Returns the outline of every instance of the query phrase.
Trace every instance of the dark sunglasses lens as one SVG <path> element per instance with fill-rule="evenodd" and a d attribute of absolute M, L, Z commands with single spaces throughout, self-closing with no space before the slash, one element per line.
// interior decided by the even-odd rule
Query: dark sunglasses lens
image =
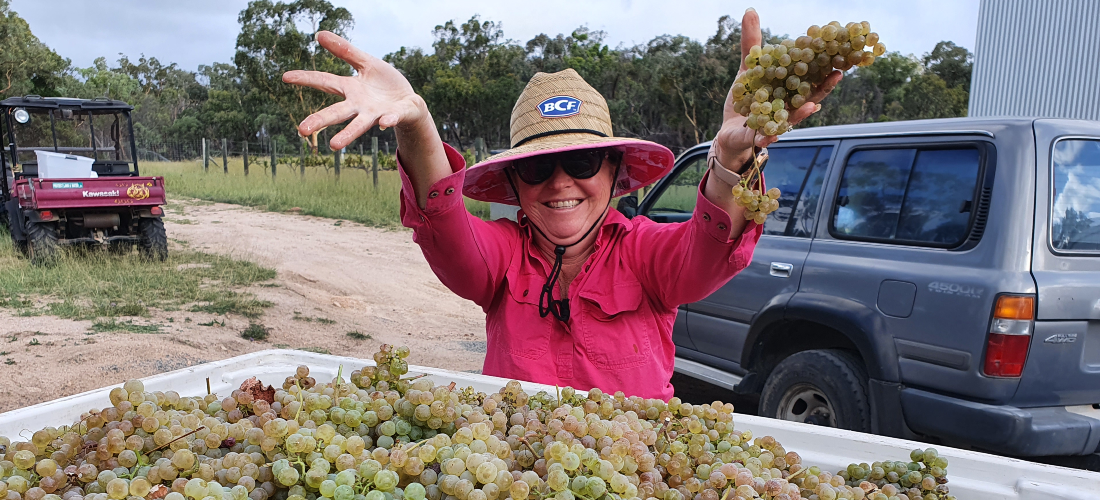
<path fill-rule="evenodd" d="M 583 150 L 581 151 L 563 153 L 560 160 L 563 170 L 569 175 L 574 178 L 581 179 L 587 179 L 592 177 L 598 173 L 602 164 L 605 154 L 602 150 Z"/>
<path fill-rule="evenodd" d="M 513 161 L 513 166 L 521 180 L 529 184 L 538 184 L 544 182 L 552 176 L 554 168 L 554 163 L 552 159 L 545 156 L 536 156 Z"/>

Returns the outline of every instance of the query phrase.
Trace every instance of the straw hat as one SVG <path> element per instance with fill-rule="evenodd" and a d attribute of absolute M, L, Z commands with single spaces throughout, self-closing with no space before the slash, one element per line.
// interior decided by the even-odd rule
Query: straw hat
<path fill-rule="evenodd" d="M 674 156 L 668 148 L 652 142 L 636 139 L 614 137 L 608 108 L 605 99 L 572 68 L 556 73 L 536 73 L 520 95 L 512 113 L 510 127 L 511 149 L 490 157 L 468 169 L 462 193 L 469 197 L 481 201 L 519 205 L 503 170 L 511 165 L 512 160 L 545 154 L 582 149 L 612 147 L 623 152 L 622 167 L 615 184 L 614 197 L 624 195 L 654 182 L 670 171 L 674 163 Z"/>

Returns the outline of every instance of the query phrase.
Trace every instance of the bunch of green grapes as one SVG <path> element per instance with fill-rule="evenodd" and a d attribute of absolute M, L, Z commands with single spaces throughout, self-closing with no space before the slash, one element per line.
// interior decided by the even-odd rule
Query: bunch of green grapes
<path fill-rule="evenodd" d="M 384 343 L 373 356 L 375 366 L 368 366 L 352 373 L 351 381 L 360 387 L 377 387 L 381 390 L 387 390 L 391 385 L 400 381 L 401 377 L 408 373 L 408 364 L 405 360 L 410 354 L 409 348 L 405 346 L 394 347 Z"/>
<path fill-rule="evenodd" d="M 845 27 L 834 21 L 822 27 L 811 25 L 806 34 L 794 40 L 784 39 L 780 43 L 752 47 L 744 62 L 747 70 L 739 75 L 732 88 L 735 112 L 748 117 L 746 126 L 770 136 L 780 135 L 790 129 L 788 121 L 791 112 L 805 104 L 815 85 L 819 84 L 834 70 L 846 71 L 855 66 L 867 66 L 873 63 L 876 57 L 884 54 L 886 50 L 877 33 L 872 32 L 868 22 L 848 23 Z"/>
<path fill-rule="evenodd" d="M 799 456 L 768 436 L 754 437 L 751 431 L 735 429 L 733 406 L 719 402 L 701 405 L 605 393 L 595 388 L 584 394 L 569 388 L 530 395 L 514 380 L 492 395 L 450 385 L 436 386 L 428 377 L 405 379 L 407 349 L 385 346 L 376 358 L 379 364 L 353 373 L 349 384 L 338 376 L 329 383 L 309 383 L 309 368 L 301 367 L 269 396 L 238 389 L 229 396 L 182 397 L 173 391 L 146 391 L 140 381 L 130 381 L 110 392 L 110 407 L 86 413 L 74 425 L 37 430 L 27 441 L 13 442 L 0 436 L 0 500 L 646 500 L 855 499 L 946 498 L 945 461 L 932 450 L 914 452 L 912 464 L 889 462 L 855 465 L 836 475 L 803 465 Z"/>
<path fill-rule="evenodd" d="M 807 29 L 807 34 L 793 40 L 785 39 L 778 43 L 752 47 L 744 62 L 747 70 L 739 75 L 731 90 L 735 112 L 747 117 L 746 126 L 769 136 L 780 135 L 791 129 L 789 119 L 791 114 L 806 103 L 816 85 L 820 84 L 834 70 L 846 71 L 855 66 L 868 66 L 887 51 L 877 33 L 872 32 L 868 22 L 848 23 L 845 27 L 834 21 L 822 27 L 814 25 Z M 769 214 L 779 208 L 779 190 L 774 188 L 765 193 L 758 188 L 760 169 L 766 158 L 766 153 L 761 153 L 733 192 L 737 204 L 745 209 L 744 218 L 763 224 Z"/>
<path fill-rule="evenodd" d="M 911 500 L 940 500 L 955 499 L 949 493 L 946 476 L 948 462 L 947 458 L 940 456 L 934 448 L 913 450 L 910 456 L 911 462 L 875 462 L 871 464 L 850 464 L 847 469 L 838 473 L 849 485 L 858 486 L 866 492 L 867 498 L 874 500 L 897 498 L 907 498 Z"/>

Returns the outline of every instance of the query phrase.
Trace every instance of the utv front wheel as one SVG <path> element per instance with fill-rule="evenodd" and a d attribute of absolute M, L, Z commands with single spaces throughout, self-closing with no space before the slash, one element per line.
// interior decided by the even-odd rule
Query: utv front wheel
<path fill-rule="evenodd" d="M 56 223 L 27 221 L 25 226 L 26 246 L 26 253 L 33 265 L 50 265 L 56 262 L 60 251 L 58 239 L 58 228 Z"/>
<path fill-rule="evenodd" d="M 145 218 L 140 220 L 139 225 L 139 246 L 142 256 L 151 260 L 155 260 L 162 261 L 166 260 L 168 252 L 167 238 L 162 219 L 156 218 Z"/>

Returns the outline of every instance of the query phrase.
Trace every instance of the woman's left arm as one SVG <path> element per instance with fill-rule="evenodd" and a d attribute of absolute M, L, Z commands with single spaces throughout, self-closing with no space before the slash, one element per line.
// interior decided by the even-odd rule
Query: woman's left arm
<path fill-rule="evenodd" d="M 745 126 L 747 118 L 734 111 L 734 103 L 731 92 L 727 94 L 724 106 L 722 127 L 714 139 L 718 160 L 721 165 L 732 171 L 737 171 L 752 158 L 753 147 L 765 147 L 777 141 L 777 136 L 765 136 Z M 732 193 L 732 186 L 714 175 L 709 175 L 702 192 L 707 199 L 730 216 L 731 221 L 729 229 L 731 238 L 741 234 L 745 230 L 747 223 L 744 217 L 744 209 L 735 203 Z M 833 71 L 821 84 L 816 86 L 804 105 L 791 113 L 789 121 L 792 125 L 797 124 L 821 108 L 819 103 L 830 93 L 840 80 L 842 75 L 840 71 Z M 740 72 L 748 71 L 745 62 L 751 48 L 762 43 L 759 18 L 755 10 L 751 8 L 745 12 L 742 23 L 742 37 L 741 42 L 742 54 Z"/>

